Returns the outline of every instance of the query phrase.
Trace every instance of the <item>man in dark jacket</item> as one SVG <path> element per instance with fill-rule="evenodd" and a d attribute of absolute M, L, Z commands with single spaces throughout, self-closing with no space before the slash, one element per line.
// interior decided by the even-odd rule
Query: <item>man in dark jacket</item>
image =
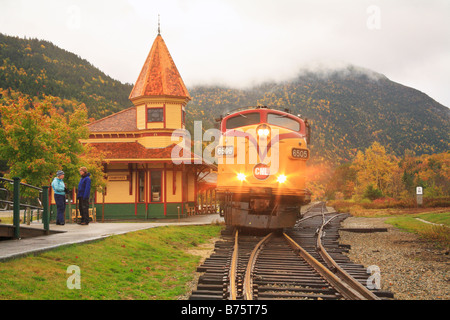
<path fill-rule="evenodd" d="M 81 225 L 89 225 L 89 199 L 90 195 L 91 185 L 90 173 L 88 173 L 86 167 L 81 167 L 79 170 L 81 177 L 78 187 L 77 197 L 79 201 L 79 205 L 81 216 Z"/>

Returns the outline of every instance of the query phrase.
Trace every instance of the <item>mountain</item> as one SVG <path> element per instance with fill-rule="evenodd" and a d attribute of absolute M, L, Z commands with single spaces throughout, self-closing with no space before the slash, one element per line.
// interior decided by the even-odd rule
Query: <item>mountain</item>
<path fill-rule="evenodd" d="M 0 33 L 0 88 L 10 88 L 31 96 L 53 95 L 65 99 L 78 101 L 86 104 L 91 118 L 98 119 L 118 111 L 131 104 L 127 98 L 132 88 L 132 84 L 125 84 L 113 79 L 93 66 L 87 61 L 74 54 L 60 48 L 47 41 L 35 39 L 24 39 L 16 37 L 7 36 Z"/>
<path fill-rule="evenodd" d="M 328 161 L 336 164 L 352 159 L 356 152 L 367 148 L 375 141 L 381 143 L 387 150 L 400 156 L 408 149 L 418 155 L 445 152 L 449 149 L 450 110 L 418 90 L 396 83 L 378 73 L 352 65 L 338 70 L 302 71 L 296 78 L 281 82 L 270 82 L 243 89 L 209 86 L 188 87 L 192 100 L 187 106 L 188 129 L 193 129 L 193 121 L 201 121 L 204 129 L 213 127 L 215 118 L 239 107 L 262 105 L 279 108 L 288 108 L 293 113 L 308 118 L 312 128 L 312 160 L 317 162 Z M 23 39 L 0 34 L 0 88 L 9 88 L 31 96 L 52 95 L 86 104 L 90 118 L 98 119 L 127 108 L 132 104 L 128 99 L 133 85 L 120 83 L 93 66 L 87 61 L 46 41 L 34 39 Z M 63 107 L 70 113 L 70 102 Z"/>
<path fill-rule="evenodd" d="M 275 83 L 267 83 L 245 90 L 215 87 L 197 87 L 190 90 L 193 99 L 188 108 L 194 119 L 203 119 L 203 127 L 213 125 L 212 120 L 239 106 L 262 105 L 273 107 L 290 109 L 293 114 L 300 114 L 308 119 L 312 127 L 312 152 L 316 161 L 348 161 L 360 150 L 367 149 L 375 140 L 385 146 L 388 151 L 401 156 L 407 149 L 418 155 L 445 152 L 449 148 L 450 116 L 450 109 L 440 104 L 421 92 L 394 82 L 382 75 L 366 69 L 350 66 L 344 69 L 324 72 L 303 72 L 290 81 Z"/>

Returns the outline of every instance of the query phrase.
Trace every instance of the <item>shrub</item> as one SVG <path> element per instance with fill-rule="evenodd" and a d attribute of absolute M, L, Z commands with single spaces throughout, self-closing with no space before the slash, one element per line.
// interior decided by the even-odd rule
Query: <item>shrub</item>
<path fill-rule="evenodd" d="M 374 200 L 383 197 L 383 194 L 381 190 L 377 189 L 374 188 L 373 185 L 368 185 L 364 193 L 364 198 L 369 198 L 367 199 Z"/>

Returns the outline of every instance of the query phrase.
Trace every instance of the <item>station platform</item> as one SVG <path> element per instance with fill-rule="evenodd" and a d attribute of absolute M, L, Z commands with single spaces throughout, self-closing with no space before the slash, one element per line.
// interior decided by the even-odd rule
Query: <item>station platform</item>
<path fill-rule="evenodd" d="M 151 222 L 111 222 L 104 223 L 98 222 L 92 222 L 88 225 L 84 226 L 73 223 L 67 223 L 63 226 L 50 224 L 50 230 L 61 232 L 43 236 L 39 236 L 17 240 L 8 240 L 0 241 L 0 262 L 53 249 L 61 246 L 80 243 L 83 243 L 100 239 L 115 235 L 152 228 L 169 225 L 173 226 L 182 225 L 205 225 L 224 222 L 223 218 L 216 214 L 209 214 L 205 215 L 199 215 L 176 219 L 166 219 L 154 220 Z M 42 224 L 32 224 L 33 228 L 43 229 Z"/>

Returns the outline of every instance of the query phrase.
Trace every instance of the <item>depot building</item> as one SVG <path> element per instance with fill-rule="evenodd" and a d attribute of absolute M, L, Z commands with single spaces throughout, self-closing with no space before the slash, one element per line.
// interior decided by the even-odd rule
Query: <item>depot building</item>
<path fill-rule="evenodd" d="M 191 214 L 199 212 L 199 202 L 211 202 L 214 198 L 213 192 L 215 185 L 205 178 L 215 167 L 197 159 L 199 158 L 191 152 L 189 162 L 184 160 L 178 165 L 172 161 L 172 151 L 178 141 L 173 141 L 172 134 L 176 129 L 184 129 L 186 122 L 186 107 L 191 98 L 162 37 L 159 33 L 153 44 L 136 82 L 129 96 L 133 106 L 124 110 L 89 124 L 89 138 L 81 141 L 92 146 L 104 154 L 104 171 L 107 178 L 107 185 L 104 193 L 96 193 L 94 203 L 97 219 L 135 219 L 174 218 Z"/>

